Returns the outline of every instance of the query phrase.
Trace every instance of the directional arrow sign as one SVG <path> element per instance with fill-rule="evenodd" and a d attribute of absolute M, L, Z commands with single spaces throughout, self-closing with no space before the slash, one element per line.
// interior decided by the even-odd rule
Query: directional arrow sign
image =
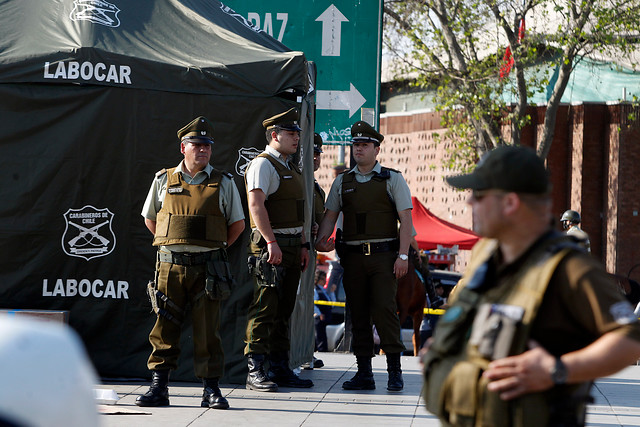
<path fill-rule="evenodd" d="M 221 0 L 224 4 L 234 10 L 254 26 L 254 31 L 263 31 L 275 37 L 291 49 L 303 51 L 306 58 L 316 64 L 317 72 L 315 83 L 316 112 L 315 117 L 315 132 L 326 136 L 326 141 L 350 141 L 350 127 L 357 120 L 364 119 L 377 126 L 379 109 L 383 0 L 306 0 L 302 1 L 280 0 Z"/>
<path fill-rule="evenodd" d="M 341 35 L 342 27 L 342 22 L 348 22 L 349 20 L 332 4 L 315 20 L 322 22 L 322 41 L 321 56 L 340 56 Z"/>
<path fill-rule="evenodd" d="M 319 90 L 317 91 L 316 100 L 316 105 L 317 109 L 328 110 L 348 110 L 350 119 L 366 101 L 366 100 L 352 83 L 350 83 L 350 91 Z"/>

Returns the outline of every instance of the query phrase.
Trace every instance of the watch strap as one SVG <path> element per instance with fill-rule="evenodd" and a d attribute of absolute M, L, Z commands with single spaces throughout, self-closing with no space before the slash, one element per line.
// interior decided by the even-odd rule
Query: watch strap
<path fill-rule="evenodd" d="M 567 367 L 562 361 L 560 357 L 557 357 L 553 368 L 551 371 L 551 377 L 555 385 L 559 385 L 566 384 L 568 375 Z"/>

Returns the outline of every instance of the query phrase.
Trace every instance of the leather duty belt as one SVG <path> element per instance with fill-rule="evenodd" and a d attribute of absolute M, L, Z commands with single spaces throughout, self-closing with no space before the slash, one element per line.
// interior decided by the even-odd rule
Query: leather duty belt
<path fill-rule="evenodd" d="M 344 244 L 344 248 L 351 253 L 357 253 L 365 255 L 369 255 L 377 253 L 396 251 L 399 249 L 399 242 L 396 238 L 395 240 L 380 242 L 366 242 L 361 244 L 355 245 L 350 245 Z"/>
<path fill-rule="evenodd" d="M 213 251 L 206 251 L 208 252 L 196 253 L 182 253 L 174 252 L 170 253 L 162 252 L 158 252 L 158 260 L 162 262 L 180 265 L 191 266 L 204 264 L 212 258 Z"/>
<path fill-rule="evenodd" d="M 301 234 L 274 234 L 279 246 L 288 247 L 293 247 L 300 246 L 301 242 Z"/>

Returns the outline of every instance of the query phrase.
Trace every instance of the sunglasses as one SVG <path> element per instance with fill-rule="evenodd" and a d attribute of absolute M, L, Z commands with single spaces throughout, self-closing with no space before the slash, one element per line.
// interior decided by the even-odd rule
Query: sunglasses
<path fill-rule="evenodd" d="M 472 198 L 477 201 L 480 201 L 486 197 L 491 195 L 500 196 L 501 196 L 507 193 L 506 192 L 499 190 L 490 189 L 486 190 L 472 190 Z"/>

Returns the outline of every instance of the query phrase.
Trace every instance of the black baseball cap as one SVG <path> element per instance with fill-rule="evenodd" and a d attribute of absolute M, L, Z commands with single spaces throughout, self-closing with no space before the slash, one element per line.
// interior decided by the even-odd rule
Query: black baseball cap
<path fill-rule="evenodd" d="M 471 174 L 452 176 L 446 178 L 447 183 L 456 188 L 478 190 L 497 189 L 512 192 L 534 194 L 541 194 L 548 193 L 550 189 L 548 174 L 543 162 L 533 149 L 527 147 L 502 145 L 487 153 L 481 159 Z"/>

